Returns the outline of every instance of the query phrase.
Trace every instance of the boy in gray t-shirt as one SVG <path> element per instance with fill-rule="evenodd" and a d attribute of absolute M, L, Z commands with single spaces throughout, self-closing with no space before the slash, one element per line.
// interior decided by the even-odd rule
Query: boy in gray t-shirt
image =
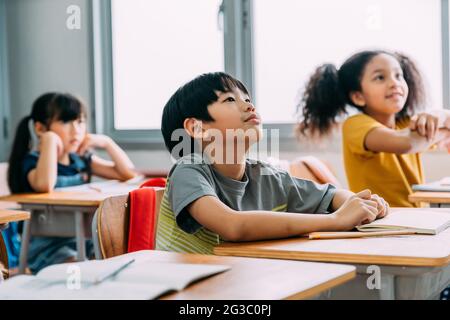
<path fill-rule="evenodd" d="M 241 82 L 224 73 L 213 73 L 200 76 L 178 89 L 163 109 L 162 130 L 167 148 L 177 160 L 170 173 L 158 220 L 156 249 L 183 252 L 212 253 L 213 247 L 222 241 L 248 241 L 288 237 L 316 231 L 349 230 L 360 224 L 366 223 L 388 214 L 388 205 L 383 199 L 365 190 L 355 194 L 347 190 L 337 189 L 330 184 L 320 185 L 308 180 L 293 178 L 288 173 L 263 162 L 245 159 L 250 146 L 261 138 L 261 121 L 250 100 L 248 92 Z M 180 144 L 179 137 L 184 138 L 184 146 L 180 149 Z M 231 131 L 245 134 L 227 135 Z M 203 152 L 195 151 L 198 146 Z"/>

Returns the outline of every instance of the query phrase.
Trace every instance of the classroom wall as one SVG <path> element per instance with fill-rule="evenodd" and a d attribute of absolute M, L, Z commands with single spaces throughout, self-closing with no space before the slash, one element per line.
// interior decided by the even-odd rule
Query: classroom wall
<path fill-rule="evenodd" d="M 89 23 L 90 0 L 6 0 L 6 26 L 7 30 L 10 100 L 12 113 L 11 118 L 11 128 L 15 128 L 19 120 L 30 112 L 33 100 L 42 93 L 53 90 L 65 91 L 80 95 L 89 105 L 93 104 L 90 51 L 91 47 L 89 38 L 91 33 Z M 67 9 L 70 5 L 78 5 L 81 10 L 81 30 L 70 30 L 66 27 Z"/>
<path fill-rule="evenodd" d="M 12 123 L 10 127 L 14 128 L 21 117 L 29 114 L 32 102 L 38 95 L 50 90 L 57 90 L 75 93 L 84 98 L 88 105 L 93 106 L 94 101 L 91 52 L 92 48 L 90 40 L 91 35 L 90 14 L 90 0 L 6 0 L 6 7 L 10 96 L 12 115 Z M 297 151 L 280 151 L 280 158 L 290 160 L 306 154 L 312 154 L 328 160 L 334 167 L 341 182 L 346 183 L 340 151 L 341 142 L 338 137 L 332 144 L 334 148 L 325 148 L 320 151 L 313 151 L 308 147 L 297 144 Z M 151 167 L 157 169 L 167 169 L 172 165 L 167 151 L 126 150 L 138 168 Z M 441 152 L 424 155 L 425 172 L 428 180 L 435 180 L 442 176 L 450 174 L 450 163 L 448 156 Z M 66 20 L 68 16 L 66 10 L 69 5 L 78 5 L 81 10 L 81 30 L 70 30 L 66 28 Z M 283 150 L 291 150 L 294 148 L 286 148 Z"/>

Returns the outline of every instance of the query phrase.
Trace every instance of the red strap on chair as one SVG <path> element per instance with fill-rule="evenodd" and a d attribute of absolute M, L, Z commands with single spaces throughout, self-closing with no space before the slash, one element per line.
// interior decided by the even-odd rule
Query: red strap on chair
<path fill-rule="evenodd" d="M 165 188 L 166 184 L 166 179 L 164 178 L 152 178 L 146 181 L 142 184 L 141 184 L 140 188 L 147 187 L 160 187 Z"/>
<path fill-rule="evenodd" d="M 142 250 L 153 250 L 155 247 L 154 235 L 155 225 L 155 219 L 156 191 L 150 187 L 146 187 L 131 191 L 129 194 L 130 198 L 129 202 L 130 206 L 129 233 L 128 240 L 128 248 L 127 252 L 132 252 Z"/>

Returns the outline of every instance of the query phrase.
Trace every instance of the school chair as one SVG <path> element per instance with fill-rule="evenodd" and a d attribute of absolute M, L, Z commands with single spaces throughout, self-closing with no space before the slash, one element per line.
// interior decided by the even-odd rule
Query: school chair
<path fill-rule="evenodd" d="M 10 194 L 9 188 L 7 182 L 7 177 L 8 163 L 3 162 L 2 164 L 0 161 L 0 196 L 5 196 Z M 17 207 L 18 206 L 11 203 L 1 202 L 0 203 L 0 209 L 5 209 L 13 207 Z"/>
<path fill-rule="evenodd" d="M 334 185 L 340 189 L 341 185 L 336 176 L 333 169 L 330 164 L 325 161 L 320 159 L 313 156 L 306 156 L 304 157 L 300 157 L 289 163 L 289 171 L 292 176 L 299 178 L 311 180 L 321 184 L 330 183 Z"/>
<path fill-rule="evenodd" d="M 7 279 L 9 274 L 8 270 L 9 266 L 8 259 L 8 255 L 2 234 L 0 231 L 0 281 L 3 279 Z M 1 232 L 1 228 L 0 226 L 0 230 Z"/>
<path fill-rule="evenodd" d="M 95 254 L 96 259 L 104 259 L 143 249 L 154 249 L 157 222 L 160 205 L 164 194 L 164 188 L 160 187 L 144 187 L 133 191 L 126 195 L 115 196 L 105 199 L 96 211 L 93 218 L 92 225 L 92 236 Z M 140 209 L 137 212 L 134 208 Z"/>

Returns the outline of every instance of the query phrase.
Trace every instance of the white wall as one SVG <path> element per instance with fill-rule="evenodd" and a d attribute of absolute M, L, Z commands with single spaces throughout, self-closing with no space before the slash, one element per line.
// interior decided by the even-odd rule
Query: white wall
<path fill-rule="evenodd" d="M 70 92 L 80 96 L 91 106 L 93 101 L 90 46 L 90 0 L 6 0 L 6 7 L 10 100 L 12 113 L 12 128 L 15 128 L 20 118 L 30 113 L 32 102 L 41 94 L 48 91 L 57 91 Z M 70 5 L 78 5 L 81 10 L 81 30 L 70 30 L 66 27 L 67 9 Z"/>

